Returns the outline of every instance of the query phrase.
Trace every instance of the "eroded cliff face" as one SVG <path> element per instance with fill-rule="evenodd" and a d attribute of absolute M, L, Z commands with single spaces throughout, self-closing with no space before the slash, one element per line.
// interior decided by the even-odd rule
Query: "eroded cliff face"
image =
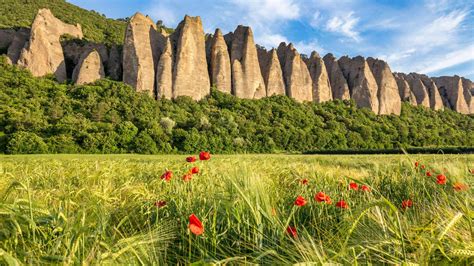
<path fill-rule="evenodd" d="M 136 13 L 130 20 L 125 33 L 125 40 L 123 48 L 123 81 L 133 87 L 139 92 L 144 92 L 152 96 L 155 94 L 155 67 L 157 63 L 158 39 L 158 34 L 156 26 L 150 18 L 140 13 Z"/>
<path fill-rule="evenodd" d="M 358 107 L 366 107 L 378 114 L 400 114 L 402 101 L 436 110 L 449 108 L 464 114 L 474 114 L 473 84 L 470 80 L 456 76 L 433 78 L 417 73 L 392 73 L 388 63 L 378 59 L 358 57 L 351 58 L 344 56 L 338 59 L 330 53 L 322 58 L 314 51 L 309 58 L 302 56 L 292 44 L 281 43 L 278 49 L 267 50 L 255 44 L 251 27 L 238 26 L 235 31 L 225 35 L 217 28 L 214 34 L 205 35 L 200 17 L 186 16 L 171 36 L 148 17 L 138 13 L 131 18 L 127 27 L 124 44 L 111 46 L 83 41 L 69 40 L 62 43 L 60 37 L 66 34 L 76 38 L 83 38 L 80 25 L 71 25 L 61 22 L 47 9 L 40 9 L 30 29 L 0 29 L 0 52 L 6 54 L 9 62 L 28 68 L 36 76 L 54 74 L 60 83 L 68 78 L 79 84 L 89 83 L 106 76 L 115 80 L 121 80 L 140 91 L 157 98 L 174 98 L 186 95 L 198 101 L 209 94 L 211 85 L 221 91 L 241 98 L 254 99 L 275 95 L 286 95 L 300 102 L 308 101 L 323 102 L 335 99 L 353 99 Z"/>
<path fill-rule="evenodd" d="M 230 58 L 227 45 L 220 29 L 216 29 L 211 41 L 210 50 L 210 66 L 211 84 L 221 91 L 227 93 L 231 93 L 232 85 L 232 74 L 231 69 Z"/>
<path fill-rule="evenodd" d="M 80 85 L 94 82 L 105 77 L 105 73 L 100 54 L 97 50 L 93 50 L 88 52 L 84 52 L 74 70 L 72 76 L 73 82 L 78 85 Z"/>
<path fill-rule="evenodd" d="M 327 72 L 326 67 L 324 62 L 317 52 L 313 51 L 310 57 L 306 62 L 312 79 L 313 101 L 317 103 L 320 103 L 332 100 L 333 98 L 330 80 Z"/>
<path fill-rule="evenodd" d="M 56 78 L 60 83 L 67 79 L 66 68 L 63 51 L 60 41 L 60 37 L 66 34 L 78 38 L 83 38 L 82 30 L 80 25 L 72 25 L 64 23 L 55 17 L 49 9 L 40 9 L 37 14 L 32 25 L 28 42 L 22 50 L 17 63 L 30 71 L 35 76 L 44 76 L 48 74 L 54 74 Z"/>
<path fill-rule="evenodd" d="M 379 109 L 378 114 L 386 115 L 393 114 L 399 115 L 401 111 L 401 99 L 399 96 L 399 92 L 397 83 L 388 64 L 385 61 L 376 59 L 369 57 L 367 60 L 369 66 L 377 83 L 378 89 L 377 95 L 379 103 Z"/>
<path fill-rule="evenodd" d="M 286 45 L 286 43 L 281 43 L 278 48 L 277 52 L 282 67 L 284 80 L 286 87 L 286 94 L 291 97 L 300 102 L 309 101 L 313 101 L 312 89 L 312 80 L 308 68 L 302 59 L 300 55 L 296 49 L 292 44 Z"/>
<path fill-rule="evenodd" d="M 453 77 L 444 77 L 434 78 L 434 82 L 435 81 L 442 95 L 444 95 L 446 98 L 450 108 L 460 113 L 466 114 L 470 114 L 470 107 L 465 98 L 463 85 L 462 80 L 458 75 Z"/>
<path fill-rule="evenodd" d="M 253 37 L 253 33 L 250 27 L 239 25 L 233 34 L 227 36 L 227 40 L 230 44 L 231 50 L 230 58 L 231 57 L 232 78 L 233 90 L 233 94 L 239 98 L 254 99 L 258 99 L 266 96 L 266 90 L 258 59 L 257 51 Z"/>
<path fill-rule="evenodd" d="M 345 56 L 338 60 L 339 65 L 348 83 L 351 95 L 351 99 L 354 99 L 358 107 L 363 107 L 371 109 L 375 113 L 379 113 L 378 87 L 377 83 L 365 59 L 360 56 L 352 58 Z"/>
<path fill-rule="evenodd" d="M 329 54 L 325 55 L 323 59 L 329 76 L 332 91 L 332 95 L 334 99 L 346 100 L 350 100 L 350 93 L 348 85 L 337 60 L 330 52 Z"/>
<path fill-rule="evenodd" d="M 198 101 L 210 93 L 210 81 L 208 72 L 206 56 L 205 39 L 201 18 L 195 17 L 185 16 L 184 20 L 179 24 L 176 30 L 173 34 L 172 39 L 176 40 L 176 48 L 173 75 L 173 98 L 181 96 L 188 96 Z"/>

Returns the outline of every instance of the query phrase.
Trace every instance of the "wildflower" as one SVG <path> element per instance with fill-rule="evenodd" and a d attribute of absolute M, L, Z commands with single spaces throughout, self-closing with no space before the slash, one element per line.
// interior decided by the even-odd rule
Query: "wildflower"
<path fill-rule="evenodd" d="M 199 172 L 199 168 L 197 167 L 193 167 L 190 171 L 191 174 L 198 174 Z"/>
<path fill-rule="evenodd" d="M 299 196 L 298 196 L 293 204 L 298 206 L 301 207 L 307 204 L 307 201 L 303 198 L 305 197 Z"/>
<path fill-rule="evenodd" d="M 326 194 L 324 192 L 320 192 L 315 195 L 315 200 L 319 202 L 324 202 L 326 199 Z"/>
<path fill-rule="evenodd" d="M 352 190 L 358 190 L 358 184 L 354 182 L 351 182 L 349 185 L 349 189 Z"/>
<path fill-rule="evenodd" d="M 160 201 L 156 201 L 154 205 L 158 208 L 159 208 L 163 207 L 167 205 L 167 202 L 162 200 L 158 200 Z"/>
<path fill-rule="evenodd" d="M 161 175 L 161 179 L 166 181 L 170 181 L 173 175 L 172 171 L 167 171 Z"/>
<path fill-rule="evenodd" d="M 340 200 L 340 201 L 336 203 L 336 207 L 344 209 L 348 209 L 349 207 L 347 203 L 343 200 Z"/>
<path fill-rule="evenodd" d="M 192 178 L 192 174 L 186 174 L 181 178 L 186 182 L 187 182 L 191 180 Z"/>
<path fill-rule="evenodd" d="M 189 217 L 189 226 L 188 226 L 191 232 L 196 235 L 200 235 L 204 232 L 204 228 L 200 220 L 193 214 L 192 213 Z"/>
<path fill-rule="evenodd" d="M 303 185 L 307 185 L 309 181 L 307 180 L 309 179 L 304 178 L 306 179 L 302 179 L 301 182 Z"/>
<path fill-rule="evenodd" d="M 421 169 L 425 169 L 425 165 L 421 165 Z"/>
<path fill-rule="evenodd" d="M 208 152 L 203 151 L 201 152 L 200 152 L 199 156 L 200 160 L 209 160 L 210 158 L 210 153 Z"/>
<path fill-rule="evenodd" d="M 441 185 L 442 185 L 446 184 L 447 180 L 446 176 L 442 174 L 437 175 L 437 180 L 436 182 Z"/>
<path fill-rule="evenodd" d="M 287 234 L 294 238 L 297 238 L 297 232 L 296 228 L 292 226 L 288 226 L 286 230 Z"/>
<path fill-rule="evenodd" d="M 468 188 L 468 185 L 460 182 L 457 182 L 453 184 L 453 189 L 457 191 L 461 191 L 468 190 L 469 186 Z"/>
<path fill-rule="evenodd" d="M 416 169 L 419 165 L 419 162 L 417 160 L 415 163 L 415 167 Z"/>
<path fill-rule="evenodd" d="M 408 199 L 407 200 L 403 200 L 402 203 L 402 209 L 404 209 L 411 208 L 413 204 L 412 200 Z"/>
<path fill-rule="evenodd" d="M 371 191 L 371 188 L 370 187 L 366 185 L 362 185 L 361 188 L 362 191 L 369 192 Z"/>
<path fill-rule="evenodd" d="M 194 156 L 189 156 L 191 157 L 187 157 L 186 160 L 188 162 L 195 162 L 196 161 L 196 157 Z"/>
<path fill-rule="evenodd" d="M 321 202 L 326 202 L 328 204 L 332 204 L 331 198 L 323 192 L 320 192 L 316 194 L 314 198 L 315 198 L 316 201 Z"/>
<path fill-rule="evenodd" d="M 432 175 L 430 171 L 427 171 L 426 174 L 427 177 L 431 177 Z"/>

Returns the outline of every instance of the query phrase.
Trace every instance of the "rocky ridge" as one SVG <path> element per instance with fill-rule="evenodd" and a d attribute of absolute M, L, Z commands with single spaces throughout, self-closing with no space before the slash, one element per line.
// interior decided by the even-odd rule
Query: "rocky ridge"
<path fill-rule="evenodd" d="M 174 98 L 186 95 L 198 101 L 209 94 L 211 86 L 225 93 L 229 93 L 241 98 L 254 99 L 275 95 L 286 95 L 300 102 L 323 102 L 335 99 L 344 100 L 353 99 L 358 107 L 365 107 L 380 115 L 400 115 L 401 101 L 435 110 L 448 108 L 464 114 L 474 114 L 473 83 L 469 80 L 458 76 L 433 78 L 417 73 L 393 73 L 387 63 L 380 59 L 344 56 L 338 59 L 329 53 L 322 58 L 314 51 L 308 59 L 300 54 L 292 44 L 281 43 L 277 49 L 267 50 L 255 44 L 251 27 L 239 25 L 234 32 L 224 35 L 218 28 L 213 35 L 205 35 L 200 17 L 186 16 L 171 36 L 158 26 L 148 17 L 137 12 L 129 21 L 123 46 L 61 41 L 61 37 L 66 36 L 82 39 L 81 25 L 69 25 L 59 20 L 47 9 L 40 9 L 30 29 L 0 29 L 0 51 L 6 54 L 9 61 L 30 70 L 34 76 L 54 75 L 58 81 L 62 82 L 69 78 L 78 84 L 90 83 L 104 77 L 123 81 L 136 89 L 157 98 Z"/>

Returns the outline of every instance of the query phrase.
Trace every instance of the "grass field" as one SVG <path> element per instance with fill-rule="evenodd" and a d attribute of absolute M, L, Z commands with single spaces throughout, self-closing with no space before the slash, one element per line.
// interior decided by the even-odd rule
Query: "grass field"
<path fill-rule="evenodd" d="M 474 175 L 468 171 L 474 168 L 474 155 L 371 155 L 363 156 L 293 155 L 248 155 L 214 156 L 208 161 L 185 162 L 186 156 L 90 155 L 33 155 L 29 156 L 0 156 L 0 264 L 178 264 L 288 264 L 310 262 L 317 264 L 330 263 L 355 264 L 469 264 L 474 260 L 473 197 Z M 193 213 L 202 223 L 203 235 L 194 235 L 201 229 L 198 223 L 189 227 L 189 217 Z M 186 182 L 181 178 L 195 165 L 201 170 Z M 331 198 L 331 204 L 326 201 L 318 202 L 314 196 L 323 191 Z M 174 174 L 169 182 L 160 178 L 167 169 Z M 298 201 L 299 206 L 294 203 L 298 196 L 304 197 Z M 445 183 L 439 173 L 447 176 Z"/>

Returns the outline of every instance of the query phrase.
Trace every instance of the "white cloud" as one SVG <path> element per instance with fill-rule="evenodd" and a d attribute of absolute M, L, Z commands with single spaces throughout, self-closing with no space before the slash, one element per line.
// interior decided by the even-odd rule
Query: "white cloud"
<path fill-rule="evenodd" d="M 260 21 L 264 20 L 269 22 L 281 19 L 287 20 L 288 19 L 295 19 L 299 17 L 300 9 L 298 4 L 293 0 L 230 0 L 230 1 L 246 11 L 246 14 L 253 19 Z"/>
<path fill-rule="evenodd" d="M 354 12 L 351 12 L 344 16 L 337 16 L 332 18 L 327 22 L 326 26 L 326 30 L 337 33 L 341 34 L 356 41 L 360 41 L 360 38 L 359 33 L 356 28 L 359 21 L 359 17 L 354 17 Z"/>
<path fill-rule="evenodd" d="M 318 52 L 321 56 L 325 56 L 323 55 L 328 52 L 322 47 L 321 46 L 317 40 L 310 40 L 308 41 L 302 41 L 294 43 L 295 48 L 301 53 L 299 54 L 305 54 L 309 56 L 314 51 Z"/>
<path fill-rule="evenodd" d="M 265 33 L 259 35 L 254 38 L 256 43 L 265 47 L 269 49 L 276 47 L 282 42 L 289 42 L 287 38 L 285 36 L 278 34 Z"/>
<path fill-rule="evenodd" d="M 418 69 L 422 73 L 430 73 L 445 69 L 460 64 L 474 60 L 474 43 L 464 49 L 454 51 L 449 53 L 427 61 L 424 64 L 424 68 Z"/>

